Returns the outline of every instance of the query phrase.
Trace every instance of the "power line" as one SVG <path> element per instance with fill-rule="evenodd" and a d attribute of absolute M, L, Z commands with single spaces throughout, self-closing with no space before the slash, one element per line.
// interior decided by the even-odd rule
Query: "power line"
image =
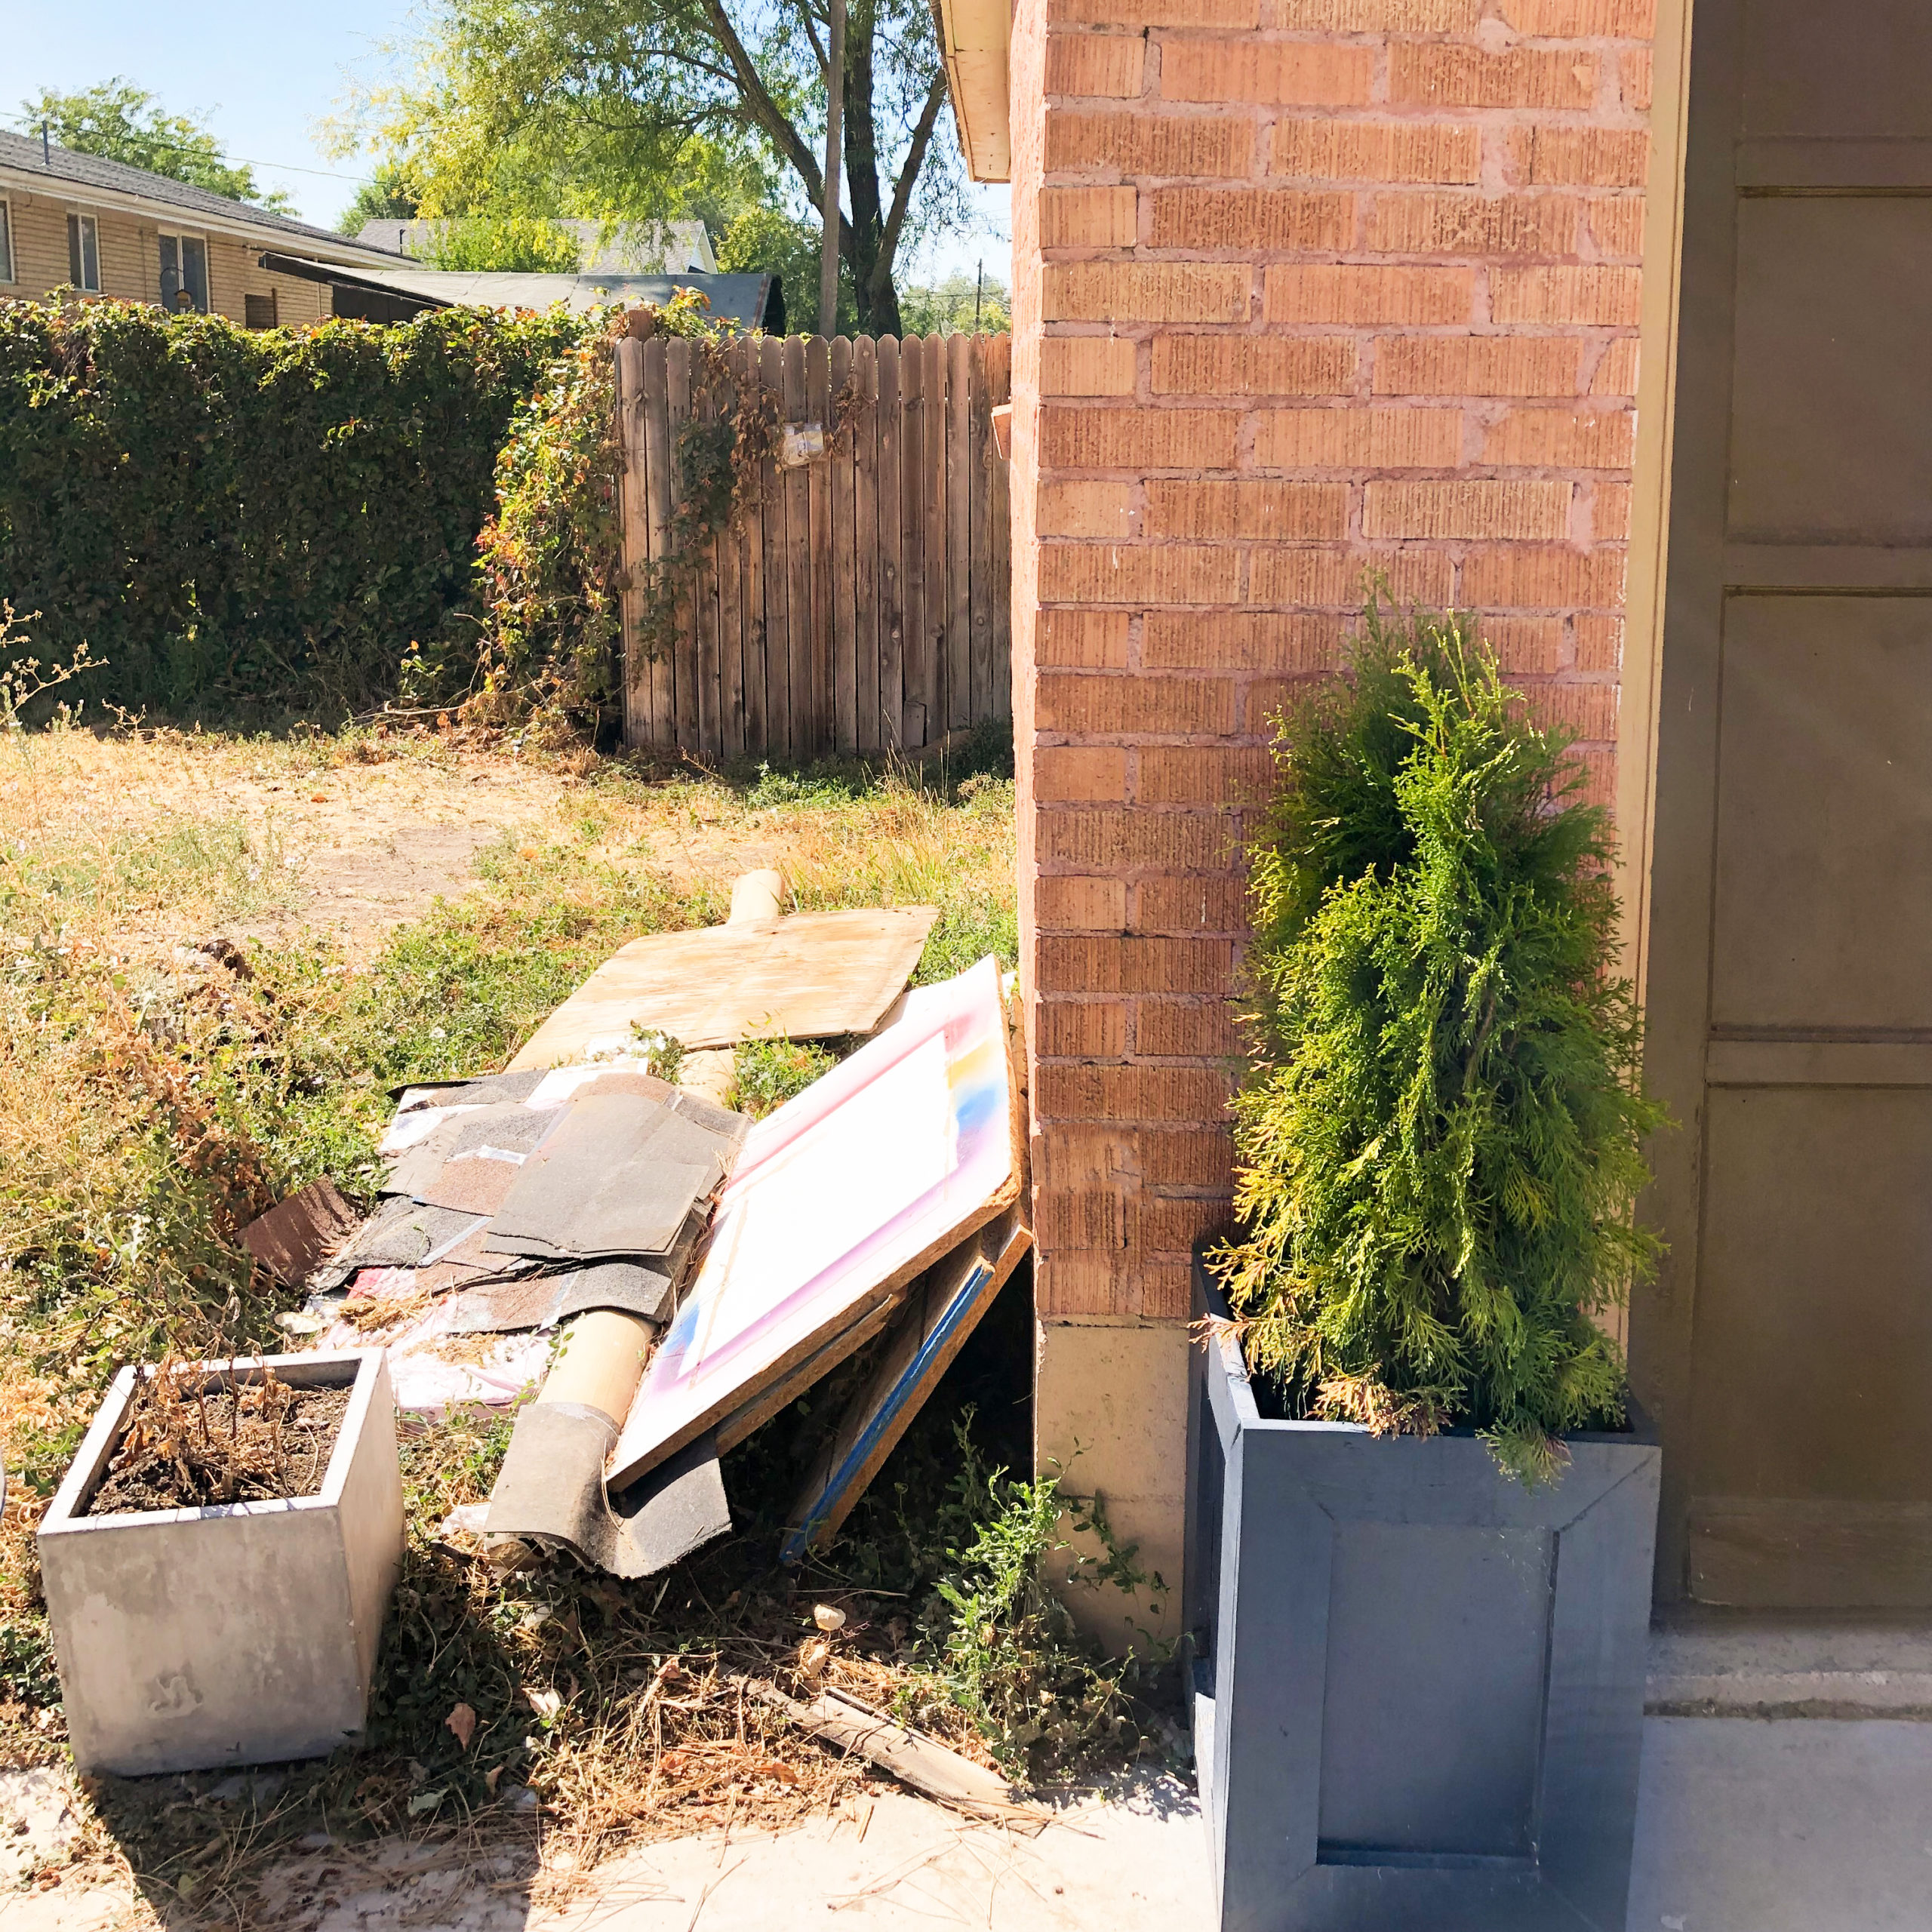
<path fill-rule="evenodd" d="M 146 146 L 197 156 L 220 165 L 241 165 L 303 174 L 359 183 L 373 183 L 377 177 L 319 169 L 275 161 L 232 155 L 193 143 L 175 141 L 137 130 L 135 137 Z M 0 115 L 0 118 L 32 132 L 40 131 L 47 117 Z M 71 149 L 67 151 L 85 153 L 86 150 Z"/>

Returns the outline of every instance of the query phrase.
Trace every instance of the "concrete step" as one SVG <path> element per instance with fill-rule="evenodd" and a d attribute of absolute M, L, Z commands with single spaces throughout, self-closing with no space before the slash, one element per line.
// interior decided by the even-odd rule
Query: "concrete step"
<path fill-rule="evenodd" d="M 1844 1718 L 1871 1717 L 1932 1721 L 1932 1624 L 1924 1620 L 1851 1620 L 1794 1615 L 1748 1617 L 1696 1613 L 1675 1616 L 1652 1630 L 1645 1708 L 1651 1715 Z"/>

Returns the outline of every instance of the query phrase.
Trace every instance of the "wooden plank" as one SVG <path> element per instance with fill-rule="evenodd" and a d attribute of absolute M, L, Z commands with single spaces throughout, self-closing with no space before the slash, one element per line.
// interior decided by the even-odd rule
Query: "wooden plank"
<path fill-rule="evenodd" d="M 789 660 L 789 595 L 786 504 L 783 480 L 769 452 L 761 467 L 763 575 L 765 588 L 764 685 L 768 731 L 763 750 L 769 756 L 788 755 L 791 735 Z M 761 386 L 782 415 L 784 344 L 781 340 L 766 339 L 759 347 Z"/>
<path fill-rule="evenodd" d="M 1011 635 L 1011 465 L 1000 456 L 991 433 L 990 411 L 1011 401 L 1011 337 L 1003 334 L 990 340 L 988 354 L 988 494 L 991 577 L 989 601 L 992 617 L 991 664 L 992 715 L 1010 718 L 1013 712 Z"/>
<path fill-rule="evenodd" d="M 644 344 L 645 422 L 651 558 L 660 563 L 667 553 L 672 479 L 668 395 L 668 343 L 660 340 Z M 650 666 L 650 742 L 662 748 L 675 743 L 672 657 L 663 638 L 652 640 Z"/>
<path fill-rule="evenodd" d="M 829 454 L 808 466 L 811 597 L 811 757 L 829 756 L 834 749 L 833 553 L 832 469 L 835 459 Z M 823 337 L 814 337 L 806 343 L 807 420 L 830 428 L 832 411 L 829 342 Z"/>
<path fill-rule="evenodd" d="M 857 658 L 854 600 L 855 565 L 854 523 L 858 426 L 854 413 L 848 407 L 846 426 L 826 462 L 831 503 L 832 548 L 832 734 L 833 749 L 842 755 L 857 750 Z M 851 398 L 854 343 L 842 335 L 831 341 L 829 381 L 833 415 L 838 414 L 841 397 Z"/>
<path fill-rule="evenodd" d="M 649 561 L 648 487 L 641 420 L 643 343 L 628 337 L 616 345 L 615 371 L 619 447 L 619 502 L 620 561 L 624 588 L 620 596 L 620 681 L 624 741 L 632 746 L 648 742 L 648 666 L 641 654 L 638 633 L 642 599 L 637 581 Z"/>
<path fill-rule="evenodd" d="M 692 583 L 694 627 L 697 640 L 696 696 L 697 722 L 696 748 L 701 756 L 715 761 L 722 754 L 721 611 L 722 563 L 720 544 L 715 535 L 706 535 L 694 546 L 697 552 Z M 694 345 L 691 349 L 692 417 L 694 432 L 701 446 L 715 429 L 718 400 L 705 376 L 705 364 Z"/>
<path fill-rule="evenodd" d="M 904 626 L 901 557 L 900 454 L 903 433 L 900 396 L 900 345 L 897 338 L 884 337 L 877 345 L 877 505 L 880 558 L 877 573 L 880 749 L 896 752 L 901 743 L 903 699 L 903 656 Z"/>
<path fill-rule="evenodd" d="M 815 694 L 812 683 L 813 606 L 810 543 L 810 481 L 805 469 L 795 468 L 783 472 L 786 511 L 786 565 L 789 583 L 788 678 L 791 697 L 791 731 L 787 755 L 795 761 L 812 756 L 815 732 Z M 807 343 L 804 337 L 792 337 L 784 344 L 782 421 L 797 423 L 808 420 Z"/>
<path fill-rule="evenodd" d="M 740 757 L 743 752 L 745 706 L 743 591 L 744 534 L 743 519 L 734 500 L 727 527 L 718 538 L 721 755 L 728 760 Z M 728 420 L 735 406 L 735 385 L 728 377 L 712 395 L 714 413 L 719 420 Z M 731 344 L 722 352 L 728 373 L 736 369 L 737 344 Z"/>
<path fill-rule="evenodd" d="M 921 642 L 921 675 L 925 696 L 922 745 L 936 743 L 946 728 L 946 707 L 945 684 L 950 600 L 947 566 L 947 510 L 945 458 L 946 426 L 945 337 L 934 335 L 924 343 L 925 368 L 922 397 L 925 446 L 922 496 L 926 585 Z"/>
<path fill-rule="evenodd" d="M 854 454 L 854 734 L 858 750 L 874 755 L 881 749 L 878 703 L 879 678 L 878 585 L 882 548 L 878 515 L 878 343 L 861 337 L 853 345 L 853 384 L 860 401 L 852 422 Z"/>
<path fill-rule="evenodd" d="M 765 663 L 764 500 L 769 493 L 761 475 L 754 500 L 743 505 L 743 752 L 748 755 L 761 755 L 767 749 L 769 726 Z M 732 365 L 753 392 L 758 379 L 760 347 L 756 340 L 745 340 L 731 346 Z"/>
<path fill-rule="evenodd" d="M 923 746 L 928 694 L 924 680 L 926 658 L 922 647 L 926 601 L 926 530 L 923 514 L 926 442 L 923 398 L 927 366 L 923 339 L 908 337 L 901 344 L 901 596 L 903 615 L 901 666 L 902 691 L 899 746 L 908 752 Z"/>
<path fill-rule="evenodd" d="M 946 646 L 946 726 L 949 731 L 969 726 L 974 718 L 971 669 L 971 596 L 970 579 L 971 506 L 980 480 L 971 464 L 970 371 L 974 338 L 962 332 L 945 339 L 947 361 L 946 491 L 947 494 L 949 609 Z"/>
<path fill-rule="evenodd" d="M 968 581 L 971 694 L 969 723 L 997 714 L 992 684 L 992 581 L 990 528 L 992 450 L 987 392 L 989 337 L 980 336 L 972 338 L 970 371 L 969 453 L 966 468 L 971 495 Z"/>
<path fill-rule="evenodd" d="M 691 568 L 691 558 L 680 554 L 678 573 L 681 591 L 680 620 L 672 659 L 676 745 L 688 752 L 700 749 L 698 595 Z M 667 383 L 669 405 L 669 432 L 673 457 L 673 500 L 681 504 L 684 479 L 675 456 L 692 417 L 692 346 L 688 341 L 674 340 L 667 343 Z"/>

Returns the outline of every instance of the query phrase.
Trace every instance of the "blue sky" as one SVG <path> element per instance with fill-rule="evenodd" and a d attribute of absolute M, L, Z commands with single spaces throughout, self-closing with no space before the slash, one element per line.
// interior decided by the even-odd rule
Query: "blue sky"
<path fill-rule="evenodd" d="M 38 6 L 10 6 L 5 35 L 4 125 L 17 128 L 20 100 L 47 87 L 78 90 L 120 75 L 158 95 L 168 111 L 205 115 L 232 158 L 250 162 L 260 181 L 290 194 L 302 219 L 331 226 L 354 195 L 364 162 L 329 157 L 316 143 L 314 124 L 337 109 L 352 80 L 376 84 L 388 70 L 383 45 L 408 37 L 415 8 L 407 0 L 43 0 Z M 989 274 L 1008 279 L 1006 190 L 975 189 L 981 220 L 977 231 L 952 235 L 918 269 L 927 274 L 968 272 L 983 257 Z"/>

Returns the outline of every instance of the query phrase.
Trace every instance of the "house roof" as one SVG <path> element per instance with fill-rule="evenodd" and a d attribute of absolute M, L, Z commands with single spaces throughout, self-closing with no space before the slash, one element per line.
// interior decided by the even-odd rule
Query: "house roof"
<path fill-rule="evenodd" d="M 582 272 L 610 274 L 717 272 L 717 265 L 704 223 L 700 220 L 605 222 L 592 219 L 555 217 L 553 225 L 575 235 L 580 247 Z M 359 238 L 386 251 L 420 256 L 445 224 L 435 219 L 375 218 L 368 221 L 358 232 Z"/>
<path fill-rule="evenodd" d="M 580 275 L 434 270 L 417 266 L 346 269 L 334 264 L 271 251 L 261 257 L 263 266 L 276 272 L 339 286 L 399 296 L 426 306 L 469 306 L 545 309 L 560 303 L 574 311 L 634 303 L 665 304 L 679 288 L 695 288 L 706 296 L 713 317 L 746 329 L 782 326 L 783 300 L 774 277 L 768 274 Z"/>
<path fill-rule="evenodd" d="M 932 0 L 961 148 L 971 178 L 981 182 L 1006 182 L 1011 178 L 1009 82 L 1010 0 Z"/>
<path fill-rule="evenodd" d="M 204 225 L 306 245 L 305 252 L 377 262 L 395 258 L 388 251 L 152 171 L 56 146 L 44 149 L 41 140 L 0 130 L 0 181 L 75 200 L 109 205 L 137 203 L 153 209 L 174 209 Z"/>

